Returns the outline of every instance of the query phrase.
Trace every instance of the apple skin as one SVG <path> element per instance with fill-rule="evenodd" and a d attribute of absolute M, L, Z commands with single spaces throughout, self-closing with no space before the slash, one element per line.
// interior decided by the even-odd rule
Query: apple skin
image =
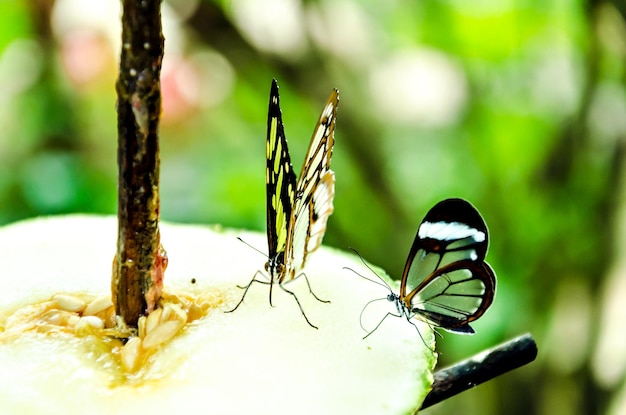
<path fill-rule="evenodd" d="M 4 414 L 44 413 L 55 414 L 181 413 L 186 410 L 203 413 L 305 414 L 309 413 L 404 414 L 417 410 L 430 386 L 436 356 L 425 343 L 434 346 L 432 331 L 425 325 L 419 325 L 422 337 L 404 319 L 388 317 L 367 340 L 360 324 L 361 312 L 368 301 L 381 298 L 366 308 L 363 323 L 371 330 L 394 306 L 383 299 L 389 292 L 383 287 L 365 280 L 344 266 L 376 279 L 356 256 L 323 247 L 312 255 L 305 270 L 315 295 L 332 303 L 320 303 L 310 294 L 303 278 L 298 278 L 286 286 L 296 293 L 308 318 L 320 329 L 310 328 L 292 297 L 274 286 L 272 307 L 268 304 L 269 286 L 253 283 L 243 303 L 232 313 L 224 313 L 236 305 L 243 292 L 235 286 L 247 284 L 267 259 L 238 240 L 237 236 L 262 251 L 266 250 L 265 234 L 214 227 L 162 223 L 162 240 L 170 261 L 165 276 L 165 291 L 186 293 L 213 302 L 206 316 L 188 324 L 177 336 L 159 347 L 134 374 L 122 371 L 118 356 L 92 335 L 79 337 L 66 333 L 43 334 L 32 330 L 16 338 L 7 339 L 3 324 L 19 308 L 49 299 L 58 292 L 98 296 L 110 292 L 111 264 L 115 249 L 117 226 L 115 217 L 72 215 L 28 220 L 0 228 L 0 251 L 2 255 L 0 310 L 0 411 Z"/>

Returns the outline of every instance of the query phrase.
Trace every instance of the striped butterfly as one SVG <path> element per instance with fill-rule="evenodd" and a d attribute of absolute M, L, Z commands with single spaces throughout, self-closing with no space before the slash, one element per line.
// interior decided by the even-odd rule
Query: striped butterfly
<path fill-rule="evenodd" d="M 249 288 L 254 281 L 270 285 L 269 301 L 272 305 L 272 288 L 275 282 L 286 292 L 293 296 L 308 324 L 317 329 L 307 318 L 295 293 L 285 288 L 284 284 L 300 276 L 304 275 L 311 294 L 320 301 L 327 302 L 318 298 L 313 292 L 305 275 L 297 272 L 303 269 L 310 254 L 320 246 L 326 227 L 327 220 L 333 211 L 333 202 L 335 177 L 330 165 L 334 141 L 335 120 L 338 102 L 338 91 L 334 89 L 327 100 L 313 133 L 300 175 L 297 181 L 290 159 L 282 119 L 277 82 L 273 79 L 271 87 L 268 114 L 266 150 L 266 183 L 268 259 L 265 265 L 265 270 L 269 276 L 269 281 L 255 279 L 262 272 L 258 271 L 247 286 L 240 301 L 232 311 L 242 303 Z"/>
<path fill-rule="evenodd" d="M 432 326 L 456 333 L 473 334 L 475 330 L 468 324 L 482 316 L 492 303 L 495 295 L 496 279 L 494 271 L 484 260 L 488 249 L 488 232 L 486 224 L 478 211 L 467 201 L 460 199 L 447 199 L 438 203 L 428 212 L 420 225 L 403 270 L 399 294 L 394 293 L 389 286 L 383 282 L 390 292 L 385 299 L 395 304 L 397 314 L 389 313 L 364 338 L 373 333 L 389 315 L 404 317 L 417 328 L 411 320 L 415 317 Z M 365 278 L 382 286 L 378 281 Z"/>

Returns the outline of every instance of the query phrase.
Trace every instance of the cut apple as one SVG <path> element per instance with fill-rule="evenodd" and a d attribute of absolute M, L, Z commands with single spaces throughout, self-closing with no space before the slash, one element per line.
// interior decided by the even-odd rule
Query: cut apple
<path fill-rule="evenodd" d="M 267 259 L 238 240 L 237 236 L 262 251 L 267 247 L 264 234 L 202 226 L 161 224 L 161 238 L 169 257 L 162 310 L 146 318 L 131 337 L 117 328 L 110 310 L 110 283 L 117 228 L 115 217 L 75 215 L 29 220 L 0 228 L 0 250 L 2 257 L 0 304 L 0 402 L 2 414 L 111 414 L 132 413 L 303 414 L 311 413 L 404 414 L 415 412 L 430 388 L 435 361 L 433 332 L 426 324 L 419 324 L 420 332 L 401 318 L 388 317 L 368 338 L 362 326 L 371 331 L 394 306 L 385 300 L 388 290 L 365 280 L 344 266 L 376 279 L 356 256 L 323 247 L 313 254 L 305 270 L 314 294 L 331 303 L 318 302 L 311 294 L 303 277 L 287 284 L 287 288 L 295 292 L 307 317 L 319 330 L 309 327 L 293 297 L 274 286 L 271 308 L 268 285 L 254 283 L 242 303 L 233 313 L 224 313 L 236 305 L 244 292 L 236 285 L 247 285 Z"/>

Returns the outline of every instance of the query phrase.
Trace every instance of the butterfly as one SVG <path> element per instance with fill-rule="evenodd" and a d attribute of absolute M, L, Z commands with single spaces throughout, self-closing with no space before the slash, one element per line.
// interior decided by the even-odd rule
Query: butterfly
<path fill-rule="evenodd" d="M 394 292 L 383 280 L 383 284 L 391 291 L 385 299 L 395 305 L 397 314 L 389 313 L 364 338 L 373 333 L 389 315 L 404 317 L 417 328 L 411 320 L 415 317 L 434 327 L 438 327 L 450 332 L 473 335 L 474 331 L 470 324 L 484 314 L 494 300 L 496 287 L 496 277 L 492 268 L 484 261 L 488 247 L 488 231 L 485 222 L 474 206 L 462 199 L 446 199 L 435 205 L 426 215 L 420 225 L 407 259 L 402 275 L 399 294 Z M 382 286 L 381 282 L 363 277 Z"/>
<path fill-rule="evenodd" d="M 296 273 L 303 269 L 311 253 L 320 246 L 325 232 L 327 221 L 333 210 L 333 202 L 335 177 L 330 165 L 334 141 L 335 120 L 339 97 L 336 88 L 332 91 L 323 109 L 313 133 L 299 178 L 297 181 L 291 162 L 282 120 L 277 81 L 273 80 L 271 86 L 268 113 L 266 149 L 266 186 L 267 236 L 269 252 L 268 259 L 264 267 L 269 277 L 269 281 L 257 280 L 258 271 L 245 289 L 244 294 L 235 309 L 241 304 L 251 284 L 257 282 L 270 285 L 269 301 L 272 305 L 272 289 L 275 282 L 281 289 L 293 296 L 308 324 L 317 329 L 307 318 L 295 293 L 285 288 L 284 284 L 300 276 L 304 275 L 311 294 L 320 301 L 327 302 L 318 298 L 313 292 L 305 275 Z"/>

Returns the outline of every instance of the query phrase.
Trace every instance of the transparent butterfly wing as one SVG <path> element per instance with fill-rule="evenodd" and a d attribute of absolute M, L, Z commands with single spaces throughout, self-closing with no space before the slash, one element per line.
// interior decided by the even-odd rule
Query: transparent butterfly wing
<path fill-rule="evenodd" d="M 483 314 L 493 301 L 496 281 L 494 272 L 484 260 L 488 246 L 488 231 L 484 221 L 476 209 L 467 201 L 460 199 L 447 199 L 434 206 L 428 213 L 421 224 L 413 244 L 403 273 L 400 296 L 412 313 L 435 325 L 450 331 L 465 333 L 474 333 L 468 323 L 477 319 Z"/>
<path fill-rule="evenodd" d="M 287 245 L 288 271 L 287 278 L 294 278 L 297 271 L 304 267 L 309 255 L 319 247 L 324 235 L 328 218 L 333 212 L 334 185 L 335 181 L 334 173 L 330 169 L 330 163 L 334 142 L 334 134 L 336 114 L 338 102 L 338 90 L 333 90 L 324 107 L 313 133 L 298 182 L 293 212 L 289 228 Z"/>
<path fill-rule="evenodd" d="M 296 177 L 291 163 L 282 120 L 277 81 L 273 80 L 270 93 L 266 147 L 266 191 L 267 235 L 270 260 L 274 263 L 284 263 L 284 255 L 286 248 L 288 236 L 288 228 L 292 213 L 296 191 Z"/>
<path fill-rule="evenodd" d="M 474 332 L 469 323 L 480 317 L 493 302 L 495 291 L 495 274 L 489 265 L 483 262 L 479 263 L 469 260 L 463 260 L 440 268 L 424 281 L 423 285 L 417 288 L 414 295 L 409 295 L 411 307 L 411 313 L 417 314 L 429 322 L 450 331 L 470 334 Z"/>

